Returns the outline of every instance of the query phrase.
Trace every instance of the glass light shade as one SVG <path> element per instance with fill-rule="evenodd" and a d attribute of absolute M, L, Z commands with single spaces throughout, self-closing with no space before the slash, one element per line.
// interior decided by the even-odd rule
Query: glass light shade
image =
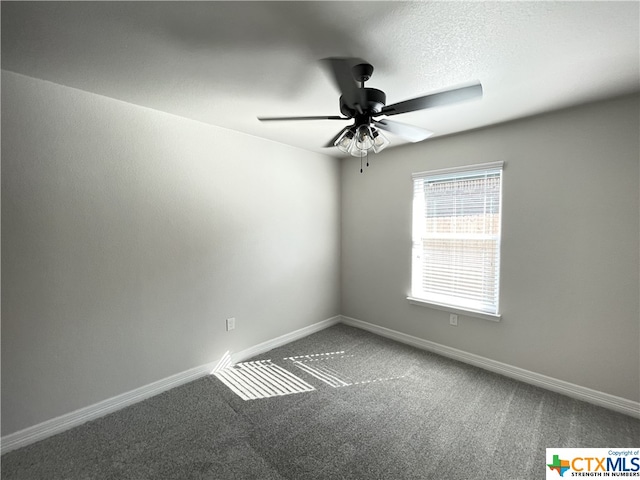
<path fill-rule="evenodd" d="M 340 150 L 345 153 L 350 153 L 350 149 L 354 141 L 354 134 L 351 129 L 347 129 L 342 133 L 334 143 L 335 146 Z"/>
<path fill-rule="evenodd" d="M 346 130 L 338 137 L 334 144 L 341 151 L 356 157 L 362 157 L 367 156 L 369 151 L 373 150 L 377 154 L 390 144 L 389 140 L 377 129 L 368 125 L 360 125 L 357 129 L 353 127 Z"/>
<path fill-rule="evenodd" d="M 356 145 L 358 149 L 363 150 L 368 150 L 372 148 L 374 143 L 373 133 L 369 125 L 360 125 L 356 131 L 355 138 Z"/>
<path fill-rule="evenodd" d="M 353 141 L 349 150 L 348 153 L 355 157 L 362 157 L 367 156 L 367 151 L 368 150 L 359 148 L 356 141 Z"/>
<path fill-rule="evenodd" d="M 389 141 L 379 130 L 374 128 L 373 131 L 373 149 L 375 153 L 378 153 L 388 146 L 390 143 Z"/>

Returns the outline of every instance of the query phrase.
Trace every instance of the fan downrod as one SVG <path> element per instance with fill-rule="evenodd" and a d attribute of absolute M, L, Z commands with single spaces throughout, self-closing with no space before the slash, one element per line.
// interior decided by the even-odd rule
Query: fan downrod
<path fill-rule="evenodd" d="M 361 63 L 352 67 L 352 72 L 353 76 L 356 81 L 361 83 L 361 88 L 364 88 L 364 82 L 368 81 L 371 77 L 375 68 L 371 64 L 365 63 Z"/>

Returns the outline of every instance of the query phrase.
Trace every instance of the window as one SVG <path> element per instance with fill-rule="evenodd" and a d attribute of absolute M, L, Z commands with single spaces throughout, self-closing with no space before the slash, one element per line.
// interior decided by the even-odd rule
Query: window
<path fill-rule="evenodd" d="M 413 174 L 414 189 L 413 202 L 413 248 L 411 301 L 479 314 L 483 317 L 498 317 L 501 221 L 501 182 L 503 162 L 492 163 Z"/>

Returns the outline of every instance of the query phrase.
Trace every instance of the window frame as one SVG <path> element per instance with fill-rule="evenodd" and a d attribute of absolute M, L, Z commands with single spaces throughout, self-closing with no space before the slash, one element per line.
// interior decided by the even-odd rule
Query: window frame
<path fill-rule="evenodd" d="M 411 288 L 411 294 L 406 297 L 411 304 L 429 307 L 466 316 L 480 318 L 497 322 L 501 320 L 500 305 L 500 266 L 502 254 L 501 248 L 502 230 L 502 190 L 504 166 L 503 161 L 469 165 L 412 173 L 412 180 L 413 191 L 412 200 L 412 215 Z M 417 201 L 415 193 L 416 179 L 444 177 L 450 176 L 453 178 L 458 174 L 463 177 L 474 172 L 490 171 L 491 170 L 499 170 L 500 178 L 499 207 L 497 245 L 497 265 L 495 275 L 497 285 L 497 296 L 495 297 L 496 311 L 492 312 L 478 310 L 459 304 L 453 304 L 442 303 L 415 295 L 414 284 L 417 280 L 417 276 L 422 274 L 423 270 L 415 272 L 416 260 L 416 207 Z M 420 215 L 424 215 L 424 206 Z"/>

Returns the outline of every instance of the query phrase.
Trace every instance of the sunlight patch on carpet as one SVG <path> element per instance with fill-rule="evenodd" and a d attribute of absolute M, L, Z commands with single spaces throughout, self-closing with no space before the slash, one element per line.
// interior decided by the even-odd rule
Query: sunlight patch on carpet
<path fill-rule="evenodd" d="M 335 388 L 352 385 L 354 382 L 348 377 L 338 372 L 334 369 L 322 363 L 326 360 L 346 357 L 344 351 L 335 352 L 288 357 L 284 360 L 290 360 L 298 368 L 306 372 L 320 380 Z M 353 356 L 348 354 L 348 357 Z"/>
<path fill-rule="evenodd" d="M 214 373 L 223 383 L 244 400 L 249 400 L 307 392 L 315 390 L 314 387 L 292 373 L 268 360 L 248 362 L 240 363 Z"/>
<path fill-rule="evenodd" d="M 334 388 L 372 383 L 398 379 L 405 377 L 405 375 L 381 378 L 365 379 L 356 380 L 343 373 L 336 370 L 345 359 L 353 358 L 355 355 L 349 355 L 342 351 L 304 355 L 290 357 L 286 357 L 285 360 L 291 361 L 296 367 L 302 370 Z M 329 363 L 337 368 L 329 367 Z"/>

